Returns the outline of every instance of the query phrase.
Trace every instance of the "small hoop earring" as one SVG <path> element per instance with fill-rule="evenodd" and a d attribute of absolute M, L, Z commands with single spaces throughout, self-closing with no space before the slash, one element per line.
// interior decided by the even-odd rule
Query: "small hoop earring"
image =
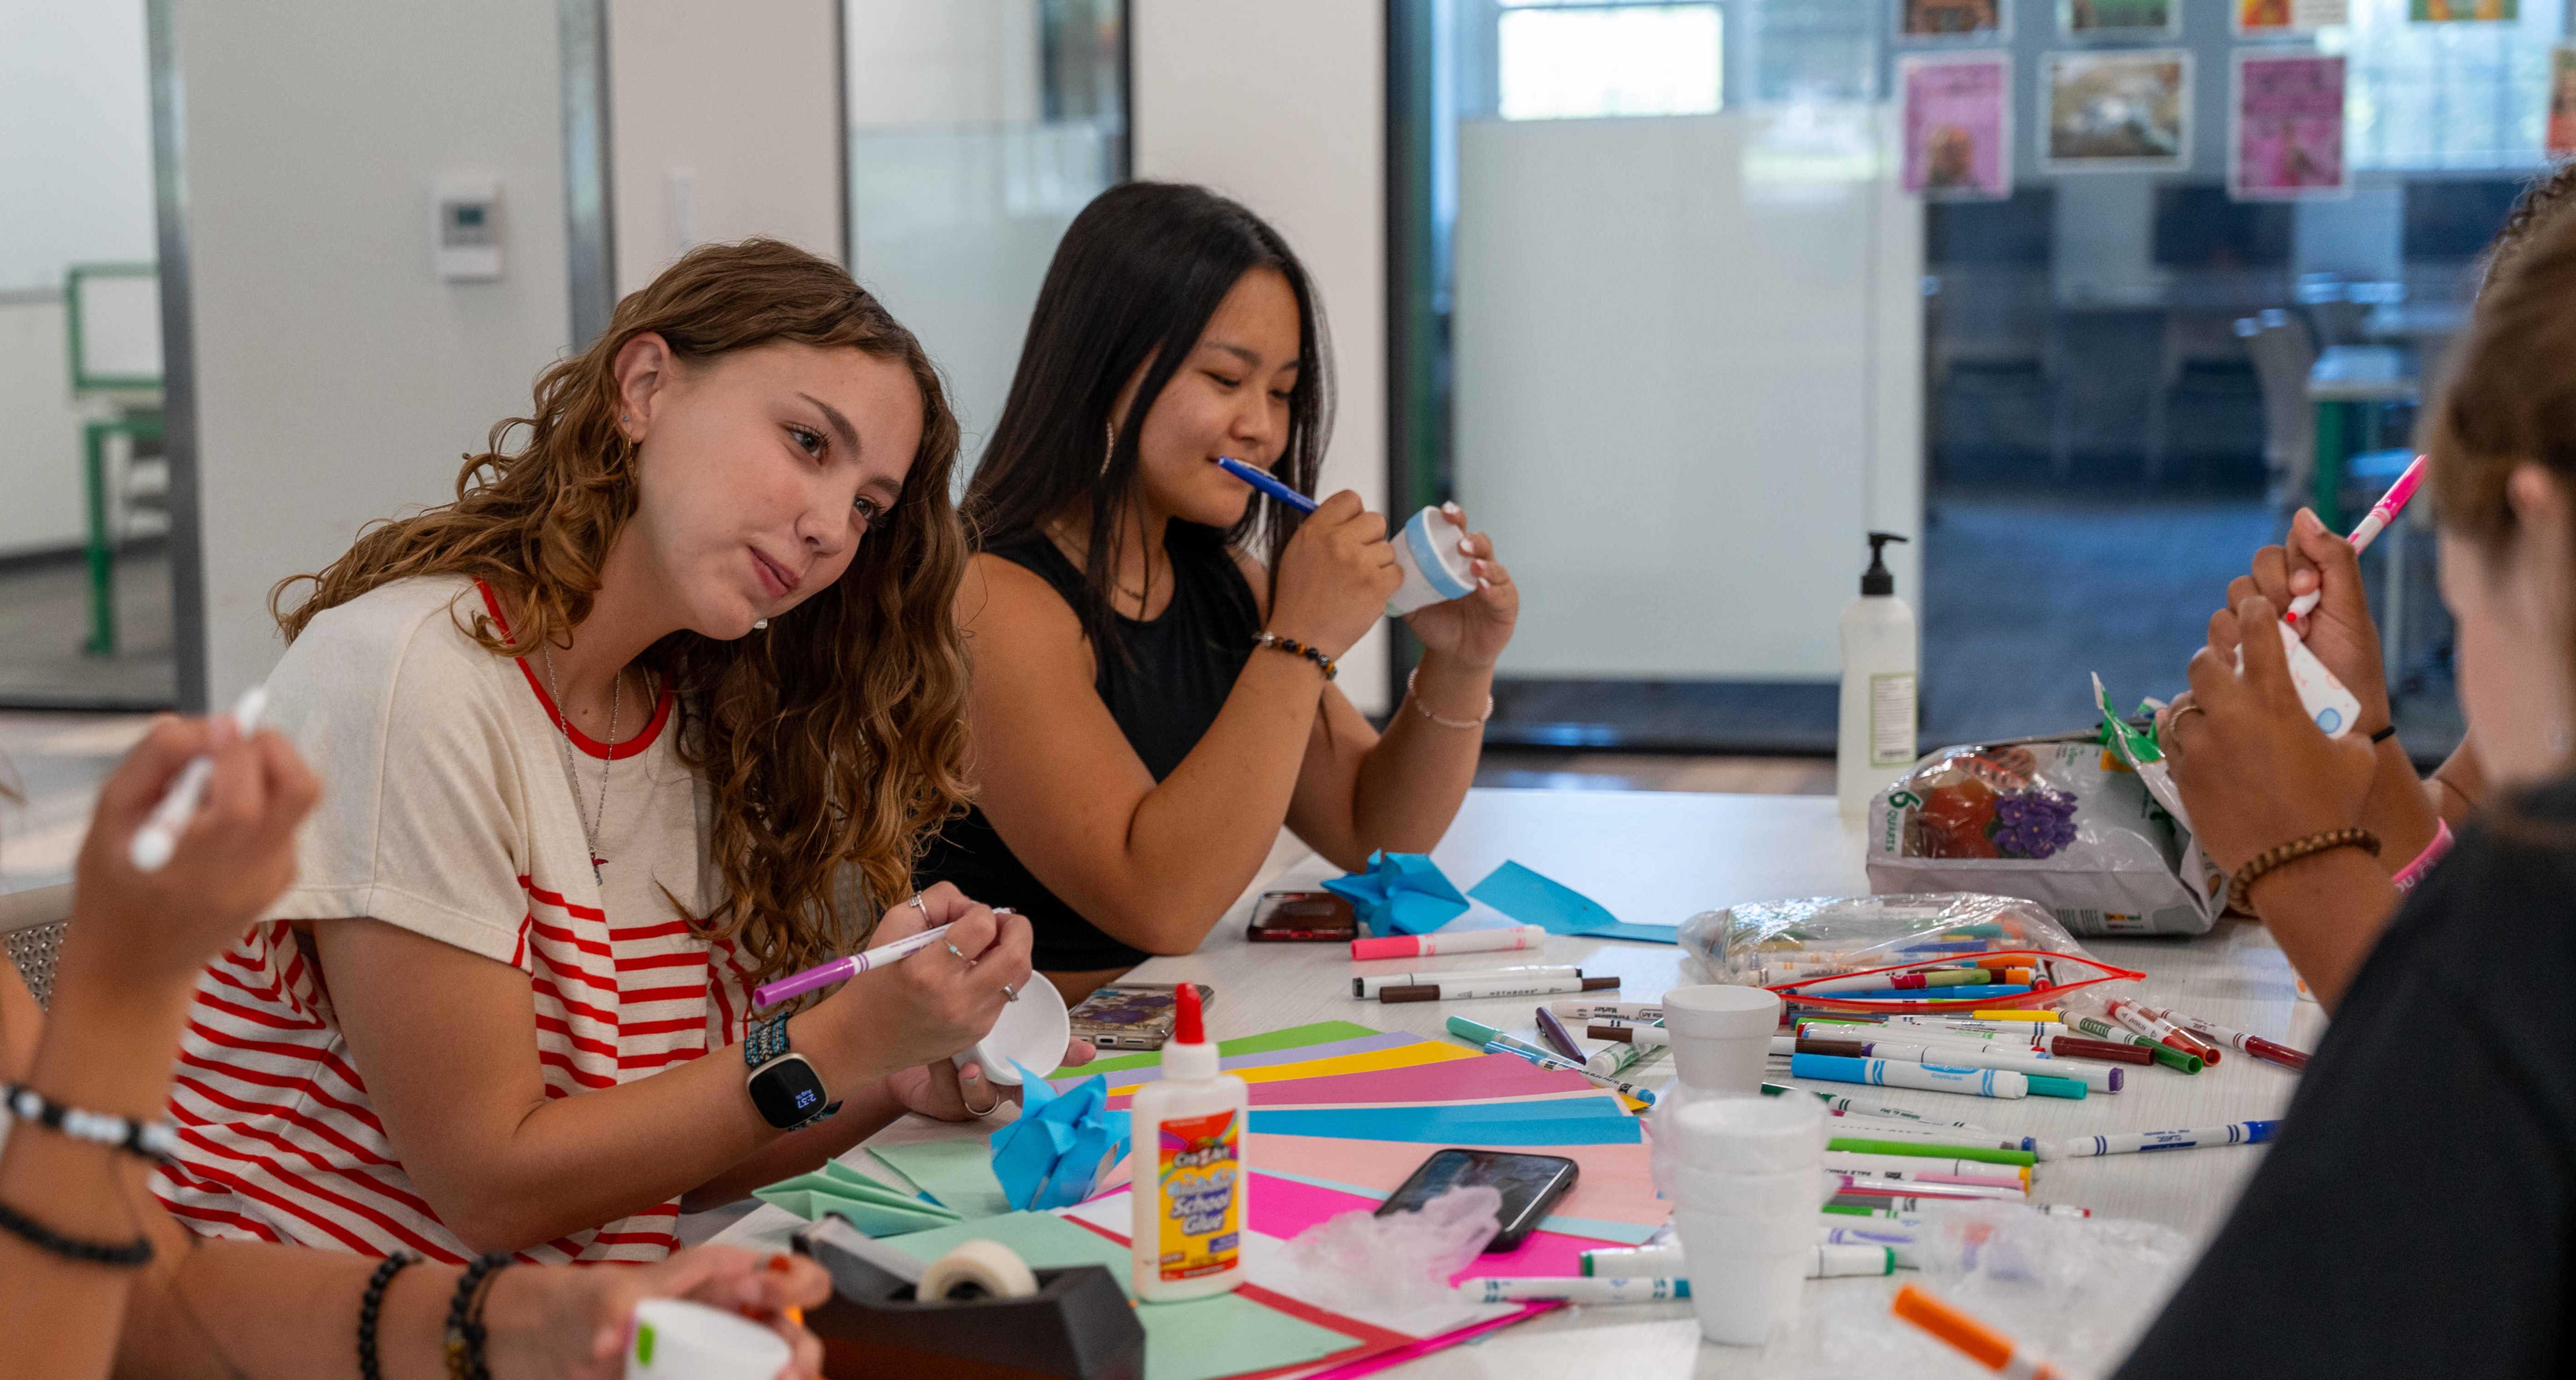
<path fill-rule="evenodd" d="M 1106 437 L 1103 460 L 1099 472 L 1100 477 L 1105 477 L 1114 458 L 1117 435 L 1113 422 L 1104 421 L 1104 429 Z"/>

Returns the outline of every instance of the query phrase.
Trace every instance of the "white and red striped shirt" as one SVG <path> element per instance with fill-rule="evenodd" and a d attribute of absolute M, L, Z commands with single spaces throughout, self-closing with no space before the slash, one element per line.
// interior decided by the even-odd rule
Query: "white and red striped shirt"
<path fill-rule="evenodd" d="M 451 1262 L 471 1255 L 416 1189 L 393 1153 L 295 922 L 370 917 L 455 945 L 528 974 L 537 1037 L 530 1053 L 550 1097 L 573 1096 L 640 1078 L 740 1039 L 743 979 L 727 952 L 692 936 L 670 898 L 705 908 L 706 791 L 676 753 L 669 697 L 634 710 L 613 751 L 575 729 L 573 780 L 542 669 L 489 654 L 458 625 L 479 609 L 500 617 L 488 594 L 462 579 L 415 579 L 388 585 L 316 617 L 271 675 L 269 719 L 292 737 L 325 784 L 323 798 L 299 841 L 299 879 L 276 908 L 202 974 L 180 1053 L 169 1111 L 180 1128 L 178 1161 L 153 1181 L 168 1210 L 201 1234 L 278 1241 L 379 1255 L 401 1248 Z M 530 1261 L 656 1261 L 676 1248 L 676 1199 L 519 1253 Z M 612 772 L 598 829 L 599 881 L 582 821 L 600 807 L 601 770 Z"/>

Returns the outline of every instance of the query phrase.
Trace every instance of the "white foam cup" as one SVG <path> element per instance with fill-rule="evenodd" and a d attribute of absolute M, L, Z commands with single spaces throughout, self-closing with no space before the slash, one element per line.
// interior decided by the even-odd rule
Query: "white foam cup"
<path fill-rule="evenodd" d="M 1668 1157 L 1655 1162 L 1653 1172 L 1658 1191 L 1677 1208 L 1746 1219 L 1796 1218 L 1811 1223 L 1820 1206 L 1840 1183 L 1812 1169 L 1758 1174 L 1737 1174 L 1706 1170 Z"/>
<path fill-rule="evenodd" d="M 1433 604 L 1464 597 L 1479 588 L 1468 556 L 1458 549 L 1465 531 L 1447 519 L 1440 508 L 1427 506 L 1416 512 L 1390 542 L 1404 581 L 1387 605 L 1389 615 L 1400 617 Z"/>
<path fill-rule="evenodd" d="M 1759 1249 L 1723 1219 L 1682 1211 L 1675 1218 L 1676 1233 L 1689 1266 L 1694 1311 L 1707 1340 L 1728 1345 L 1761 1345 L 1782 1334 L 1797 1318 L 1807 1260 L 1814 1242 L 1772 1250 Z"/>
<path fill-rule="evenodd" d="M 1061 1065 L 1070 1039 L 1069 1013 L 1061 994 L 1045 976 L 1033 972 L 1019 988 L 1019 1000 L 1006 1003 L 996 1025 L 973 1049 L 956 1057 L 956 1062 L 980 1061 L 984 1078 L 998 1085 L 1017 1086 L 1022 1080 L 1014 1061 L 1041 1076 Z"/>
<path fill-rule="evenodd" d="M 1682 1084 L 1706 1091 L 1759 1095 L 1772 1035 L 1777 1034 L 1782 1006 L 1779 996 L 1762 988 L 1709 983 L 1668 989 L 1662 1001 L 1674 1064 Z"/>
<path fill-rule="evenodd" d="M 772 1380 L 791 1362 L 792 1348 L 774 1331 L 729 1312 L 679 1299 L 647 1299 L 636 1306 L 626 1348 L 624 1380 Z"/>
<path fill-rule="evenodd" d="M 1800 1093 L 1773 1096 L 1680 1096 L 1664 1099 L 1655 1110 L 1654 1128 L 1656 1151 L 1698 1168 L 1736 1174 L 1755 1174 L 1818 1170 L 1827 1140 L 1827 1119 L 1820 1101 Z"/>

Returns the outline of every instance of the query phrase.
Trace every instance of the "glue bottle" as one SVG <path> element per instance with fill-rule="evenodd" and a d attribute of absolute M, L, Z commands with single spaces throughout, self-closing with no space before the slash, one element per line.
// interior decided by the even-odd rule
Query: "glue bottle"
<path fill-rule="evenodd" d="M 1139 1087 L 1132 1100 L 1132 1248 L 1134 1292 L 1144 1302 L 1179 1301 L 1233 1290 L 1243 1282 L 1247 1176 L 1242 1160 L 1243 1132 L 1248 1114 L 1248 1086 L 1242 1078 L 1220 1072 L 1217 1049 L 1205 1038 L 1200 996 L 1196 984 L 1183 982 L 1176 989 L 1176 1030 L 1161 1052 L 1162 1078 Z"/>
<path fill-rule="evenodd" d="M 1837 742 L 1837 794 L 1841 817 L 1847 827 L 1860 827 L 1872 797 L 1916 761 L 1919 649 L 1915 615 L 1894 593 L 1894 578 L 1883 562 L 1883 545 L 1908 539 L 1888 532 L 1868 533 L 1872 559 L 1860 582 L 1860 597 L 1848 604 L 1840 617 L 1841 671 L 1839 732 Z"/>

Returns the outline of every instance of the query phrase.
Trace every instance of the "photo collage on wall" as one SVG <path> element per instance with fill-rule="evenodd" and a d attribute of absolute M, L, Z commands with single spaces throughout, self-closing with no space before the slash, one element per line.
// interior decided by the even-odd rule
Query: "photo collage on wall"
<path fill-rule="evenodd" d="M 1902 118 L 1901 182 L 1905 191 L 1931 199 L 1999 199 L 2011 196 L 2015 160 L 2011 39 L 2015 7 L 2047 5 L 2056 38 L 2080 45 L 2039 55 L 2033 120 L 2035 166 L 2049 176 L 2100 171 L 2187 172 L 2192 161 L 2193 53 L 2181 47 L 2184 0 L 1890 0 L 1899 56 L 1896 83 Z M 2231 35 L 2254 43 L 2230 54 L 2226 179 L 2231 198 L 2244 201 L 2328 199 L 2350 195 L 2352 184 L 2346 145 L 2346 59 L 2313 47 L 2314 34 L 2349 24 L 2351 0 L 2228 0 Z M 2576 155 L 2576 41 L 2553 51 L 2546 149 L 2553 156 Z M 2431 24 L 2516 22 L 2523 0 L 2407 0 L 2410 21 Z"/>

